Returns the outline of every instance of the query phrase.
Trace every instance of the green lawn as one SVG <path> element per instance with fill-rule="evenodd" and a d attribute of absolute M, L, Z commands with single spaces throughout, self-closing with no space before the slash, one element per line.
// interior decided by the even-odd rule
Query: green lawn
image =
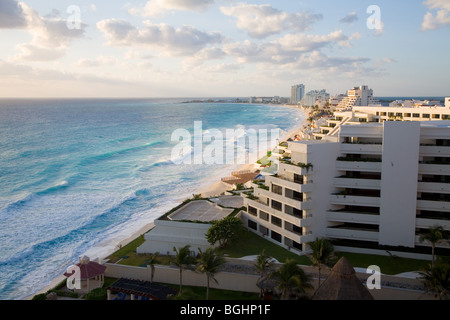
<path fill-rule="evenodd" d="M 337 252 L 335 255 L 340 258 L 340 257 L 344 256 L 350 263 L 354 267 L 366 268 L 371 265 L 376 265 L 380 267 L 380 271 L 384 274 L 393 275 L 405 272 L 416 271 L 420 270 L 424 268 L 430 264 L 430 261 L 396 257 L 375 255 L 365 254 L 361 254 L 342 252 Z"/>
<path fill-rule="evenodd" d="M 298 264 L 305 265 L 310 265 L 312 264 L 308 257 L 304 256 L 299 256 L 257 235 L 250 231 L 245 229 L 239 238 L 235 243 L 224 249 L 218 251 L 228 257 L 235 258 L 240 258 L 246 256 L 259 255 L 264 248 L 267 254 L 281 262 L 285 262 L 289 258 L 294 259 Z M 377 255 L 336 252 L 336 260 L 344 255 L 353 267 L 366 268 L 371 265 L 378 265 L 382 273 L 391 275 L 405 272 L 421 270 L 429 264 L 429 261 Z M 144 254 L 136 254 L 136 248 L 144 242 L 144 238 L 142 234 L 141 236 L 109 256 L 110 262 L 135 266 L 145 266 L 150 255 Z M 170 263 L 170 258 L 166 256 L 159 256 L 157 263 L 167 265 Z"/>
<path fill-rule="evenodd" d="M 142 235 L 137 238 L 125 246 L 122 247 L 107 257 L 108 258 L 110 263 L 115 263 L 121 259 L 130 255 L 130 254 L 135 252 L 136 248 L 145 242 L 144 235 Z"/>
<path fill-rule="evenodd" d="M 310 265 L 311 261 L 305 256 L 299 256 L 267 240 L 259 236 L 248 230 L 244 230 L 239 238 L 235 243 L 224 249 L 220 249 L 219 252 L 231 258 L 239 258 L 252 255 L 258 255 L 262 252 L 263 248 L 267 254 L 281 262 L 285 262 L 289 258 L 294 259 L 299 264 Z"/>

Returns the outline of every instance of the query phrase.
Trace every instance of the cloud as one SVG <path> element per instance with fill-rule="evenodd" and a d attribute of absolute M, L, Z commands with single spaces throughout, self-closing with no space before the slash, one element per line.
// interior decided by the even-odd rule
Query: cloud
<path fill-rule="evenodd" d="M 421 27 L 422 31 L 433 30 L 438 29 L 444 27 L 450 27 L 450 2 L 446 0 L 428 0 L 423 3 L 429 8 L 433 10 L 437 10 L 435 15 L 431 12 L 428 11 L 425 15 L 423 19 L 422 25 Z"/>
<path fill-rule="evenodd" d="M 62 57 L 66 54 L 66 49 L 68 48 L 62 47 L 56 47 L 54 48 L 37 45 L 30 43 L 32 44 L 20 44 L 17 46 L 21 51 L 21 53 L 15 56 L 13 60 L 22 61 L 51 61 L 56 60 Z"/>
<path fill-rule="evenodd" d="M 450 11 L 450 2 L 447 0 L 427 0 L 423 3 L 430 9 L 444 9 L 448 11 Z"/>
<path fill-rule="evenodd" d="M 185 70 L 189 70 L 193 68 L 197 67 L 205 63 L 206 61 L 222 59 L 226 56 L 226 53 L 220 48 L 216 47 L 212 47 L 210 48 L 205 48 L 193 55 L 187 58 L 183 61 L 183 66 Z"/>
<path fill-rule="evenodd" d="M 22 28 L 26 27 L 27 23 L 25 15 L 22 8 L 21 4 L 15 0 L 2 0 L 0 3 L 0 29 L 9 29 Z"/>
<path fill-rule="evenodd" d="M 175 56 L 181 56 L 196 53 L 209 45 L 222 42 L 223 38 L 221 34 L 216 32 L 207 33 L 194 28 L 190 26 L 184 26 L 179 28 L 175 28 L 166 24 L 154 24 L 149 21 L 144 21 L 144 27 L 140 28 L 135 27 L 125 20 L 109 19 L 97 22 L 97 27 L 104 35 L 107 39 L 110 46 L 128 47 L 133 46 L 142 46 L 157 50 L 162 50 L 164 53 Z"/>
<path fill-rule="evenodd" d="M 165 13 L 172 10 L 191 11 L 204 11 L 216 1 L 214 0 L 149 0 L 143 8 L 141 7 L 133 7 L 128 10 L 129 13 L 135 15 L 140 15 L 146 17 L 154 17 Z"/>
<path fill-rule="evenodd" d="M 228 63 L 230 64 L 224 63 L 208 66 L 202 66 L 201 71 L 209 73 L 217 74 L 218 73 L 224 73 L 235 72 L 241 69 L 242 68 L 239 64 L 233 63 Z"/>
<path fill-rule="evenodd" d="M 295 34 L 288 34 L 284 36 L 266 43 L 258 44 L 248 40 L 242 42 L 229 44 L 224 45 L 224 51 L 228 54 L 233 56 L 241 63 L 263 62 L 277 64 L 286 64 L 294 62 L 303 54 L 314 51 L 343 42 L 346 42 L 350 39 L 342 33 L 342 29 L 325 35 L 314 35 L 301 33 Z"/>
<path fill-rule="evenodd" d="M 89 59 L 80 59 L 74 66 L 88 68 L 105 66 L 108 65 L 112 65 L 116 64 L 117 61 L 115 57 L 107 56 L 98 56 L 97 58 L 93 60 Z"/>
<path fill-rule="evenodd" d="M 231 16 L 237 19 L 236 23 L 238 28 L 247 32 L 253 38 L 261 39 L 272 35 L 281 33 L 287 30 L 292 30 L 298 32 L 302 32 L 308 30 L 313 23 L 323 18 L 323 16 L 319 14 L 311 14 L 307 12 L 295 13 L 289 13 L 283 12 L 275 8 L 268 4 L 260 5 L 240 3 L 238 5 L 230 7 L 221 7 L 220 10 L 224 15 Z"/>
<path fill-rule="evenodd" d="M 57 70 L 36 68 L 18 63 L 7 62 L 0 59 L 0 80 L 9 81 L 16 79 L 25 82 L 23 83 L 34 82 L 49 82 L 60 83 L 70 81 L 76 81 L 85 80 L 102 82 L 103 81 L 113 83 L 118 83 L 118 80 L 108 79 L 102 78 L 95 75 L 78 74 L 74 73 Z"/>
<path fill-rule="evenodd" d="M 356 12 L 352 12 L 348 14 L 347 15 L 339 21 L 342 23 L 348 23 L 350 24 L 356 21 L 358 21 L 358 18 Z"/>
<path fill-rule="evenodd" d="M 331 72 L 335 74 L 344 73 L 352 73 L 356 71 L 361 68 L 362 64 L 370 61 L 370 58 L 358 57 L 330 57 L 318 51 L 314 51 L 310 53 L 301 57 L 290 67 L 294 67 L 303 69 L 314 70 L 330 74 Z"/>
<path fill-rule="evenodd" d="M 21 50 L 21 53 L 15 56 L 13 60 L 42 61 L 46 61 L 55 60 L 64 56 L 72 41 L 83 37 L 85 32 L 86 25 L 80 22 L 80 28 L 70 29 L 67 24 L 67 21 L 60 18 L 57 10 L 52 11 L 49 15 L 42 17 L 33 9 L 24 3 L 20 3 L 21 15 L 25 21 L 24 28 L 32 37 L 31 43 L 22 43 L 16 46 Z"/>

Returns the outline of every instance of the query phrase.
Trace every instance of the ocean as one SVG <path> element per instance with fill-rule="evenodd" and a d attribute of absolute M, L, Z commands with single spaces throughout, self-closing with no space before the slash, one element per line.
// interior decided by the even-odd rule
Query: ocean
<path fill-rule="evenodd" d="M 243 131 L 280 128 L 284 133 L 298 126 L 303 121 L 303 113 L 297 109 L 274 105 L 260 105 L 220 102 L 199 102 L 183 103 L 183 99 L 0 99 L 0 300 L 24 299 L 50 284 L 52 280 L 63 274 L 67 267 L 77 262 L 81 256 L 86 254 L 92 258 L 99 257 L 116 249 L 118 243 L 191 196 L 199 186 L 211 184 L 240 166 L 238 163 L 226 164 L 175 164 L 172 152 L 177 142 L 171 137 L 175 130 L 180 129 L 194 133 L 194 123 L 200 121 L 204 132 L 244 129 Z"/>

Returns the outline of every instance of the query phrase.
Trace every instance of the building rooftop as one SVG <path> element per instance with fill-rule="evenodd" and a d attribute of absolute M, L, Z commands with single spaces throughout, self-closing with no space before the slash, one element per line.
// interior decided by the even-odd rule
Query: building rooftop
<path fill-rule="evenodd" d="M 175 295 L 177 292 L 171 288 L 157 283 L 151 282 L 121 278 L 115 282 L 106 289 L 117 292 L 121 292 L 126 294 L 135 295 L 148 298 L 154 300 L 167 300 L 169 295 Z"/>

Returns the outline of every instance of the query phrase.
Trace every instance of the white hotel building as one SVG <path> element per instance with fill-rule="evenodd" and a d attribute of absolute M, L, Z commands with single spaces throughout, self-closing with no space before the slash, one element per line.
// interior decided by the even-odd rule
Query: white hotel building
<path fill-rule="evenodd" d="M 399 255 L 420 254 L 430 254 L 429 244 L 419 242 L 419 236 L 435 225 L 440 225 L 450 231 L 450 121 L 387 121 L 380 123 L 359 123 L 355 125 L 342 125 L 334 138 L 330 139 L 290 142 L 291 160 L 279 163 L 278 175 L 267 176 L 264 185 L 254 184 L 254 196 L 243 199 L 248 211 L 242 213 L 241 218 L 248 228 L 274 242 L 300 254 L 306 253 L 308 249 L 307 243 L 320 236 L 332 240 L 336 248 L 341 250 L 387 254 L 387 250 Z M 450 250 L 448 245 L 438 246 L 436 250 Z"/>

